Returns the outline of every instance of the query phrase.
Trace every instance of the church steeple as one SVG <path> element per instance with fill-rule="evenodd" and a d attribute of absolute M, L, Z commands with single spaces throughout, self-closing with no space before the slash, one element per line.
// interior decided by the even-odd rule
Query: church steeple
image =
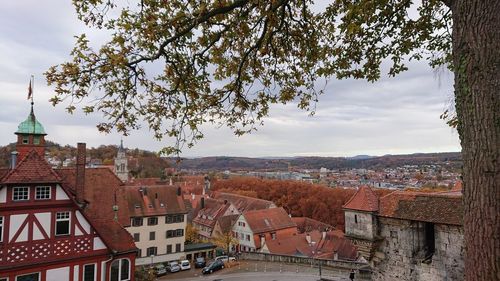
<path fill-rule="evenodd" d="M 45 151 L 45 140 L 44 138 L 46 134 L 44 129 L 41 123 L 37 120 L 33 110 L 34 104 L 32 100 L 31 105 L 31 109 L 30 113 L 26 119 L 18 125 L 18 130 L 14 133 L 18 136 L 16 148 L 19 154 L 19 159 L 22 160 L 30 151 L 34 149 L 40 156 L 44 157 Z"/>
<path fill-rule="evenodd" d="M 115 174 L 116 174 L 118 178 L 125 182 L 128 181 L 128 161 L 123 144 L 123 140 L 121 140 L 120 145 L 118 148 L 117 155 L 115 159 L 114 158 Z"/>

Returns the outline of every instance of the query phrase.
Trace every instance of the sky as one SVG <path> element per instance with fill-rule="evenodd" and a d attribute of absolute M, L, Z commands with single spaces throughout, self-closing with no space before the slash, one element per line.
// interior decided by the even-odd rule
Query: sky
<path fill-rule="evenodd" d="M 188 157 L 215 156 L 271 157 L 312 156 L 340 156 L 401 154 L 461 151 L 457 131 L 450 128 L 438 117 L 449 106 L 453 91 L 453 74 L 444 69 L 434 70 L 424 62 L 409 63 L 410 70 L 396 77 L 383 76 L 378 82 L 373 83 L 357 80 L 329 80 L 324 95 L 320 96 L 314 117 L 292 105 L 274 105 L 261 128 L 250 135 L 235 137 L 227 127 L 218 128 L 208 124 L 203 126 L 204 139 L 200 141 L 191 149 L 184 148 L 181 156 Z M 78 142 L 86 142 L 90 148 L 105 144 L 118 144 L 122 136 L 116 133 L 107 134 L 99 133 L 95 126 L 104 120 L 97 115 L 84 115 L 80 110 L 72 115 L 66 113 L 63 106 L 53 107 L 48 100 L 54 95 L 52 87 L 47 86 L 43 74 L 49 67 L 66 61 L 75 41 L 74 36 L 84 32 L 93 40 L 102 41 L 106 39 L 106 34 L 86 30 L 84 25 L 77 18 L 70 0 L 48 0 L 40 1 L 31 0 L 27 1 L 6 1 L 0 5 L 0 102 L 2 106 L 0 112 L 0 145 L 5 145 L 15 141 L 15 132 L 19 123 L 26 119 L 31 108 L 26 94 L 31 74 L 35 77 L 34 93 L 36 118 L 43 124 L 48 135 L 47 139 L 65 145 L 74 145 Z M 163 147 L 172 144 L 172 140 L 155 141 L 151 132 L 145 128 L 122 138 L 126 147 L 157 151 Z"/>

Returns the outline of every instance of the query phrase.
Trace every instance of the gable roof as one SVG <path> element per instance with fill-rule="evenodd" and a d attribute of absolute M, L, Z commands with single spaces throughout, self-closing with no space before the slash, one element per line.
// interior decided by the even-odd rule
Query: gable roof
<path fill-rule="evenodd" d="M 374 193 L 372 189 L 366 186 L 361 186 L 359 189 L 349 200 L 343 207 L 345 209 L 357 210 L 362 211 L 373 212 L 377 212 L 379 209 L 379 201 L 378 196 Z"/>
<path fill-rule="evenodd" d="M 115 196 L 121 188 L 122 182 L 112 171 L 107 168 L 85 168 L 85 187 L 84 200 L 88 203 L 83 210 L 84 214 L 88 217 L 90 221 L 106 244 L 112 250 L 119 252 L 135 251 L 136 247 L 132 237 L 122 226 L 130 224 L 130 219 L 128 215 L 128 211 L 125 205 L 120 204 L 120 200 L 118 200 L 119 211 L 117 212 L 118 220 L 114 219 L 115 213 L 112 208 L 115 203 Z M 61 178 L 63 187 L 71 194 L 75 195 L 76 172 L 76 168 L 63 168 L 55 170 Z"/>
<path fill-rule="evenodd" d="M 217 221 L 217 224 L 219 224 L 220 229 L 223 233 L 227 233 L 231 231 L 233 229 L 232 228 L 238 219 L 240 215 L 239 214 L 235 214 L 233 215 L 229 215 L 220 217 Z"/>
<path fill-rule="evenodd" d="M 297 225 L 298 230 L 300 233 L 313 231 L 314 230 L 323 231 L 336 229 L 333 226 L 307 217 L 291 217 L 292 221 Z"/>
<path fill-rule="evenodd" d="M 36 183 L 57 183 L 62 182 L 60 178 L 45 160 L 42 156 L 41 156 L 33 149 L 17 164 L 15 168 L 11 170 L 2 178 L 1 183 L 4 184 L 13 184 Z"/>
<path fill-rule="evenodd" d="M 296 228 L 296 224 L 292 220 L 284 209 L 280 207 L 281 208 L 274 208 L 250 211 L 243 213 L 243 215 L 249 226 L 254 234 L 273 231 L 281 229 L 290 228 Z"/>
<path fill-rule="evenodd" d="M 356 248 L 349 239 L 345 238 L 342 232 L 337 230 L 325 232 L 324 238 L 322 232 L 315 230 L 308 233 L 304 233 L 295 235 L 290 235 L 283 237 L 279 237 L 274 240 L 266 240 L 265 244 L 271 254 L 277 254 L 312 257 L 326 259 L 333 259 L 336 252 L 339 259 L 346 260 L 356 260 L 357 256 L 357 252 Z M 307 240 L 307 234 L 311 240 L 311 245 Z"/>
<path fill-rule="evenodd" d="M 454 225 L 463 225 L 463 209 L 462 196 L 453 194 L 415 192 L 403 191 L 395 191 L 385 196 L 380 199 L 380 209 L 379 216 L 409 220 Z"/>
<path fill-rule="evenodd" d="M 155 216 L 169 214 L 183 214 L 187 213 L 184 200 L 182 195 L 180 196 L 177 195 L 178 186 L 170 185 L 155 185 L 146 187 L 142 186 L 123 186 L 119 191 L 119 201 L 123 201 L 124 206 L 128 211 L 128 216 L 131 217 Z"/>
<path fill-rule="evenodd" d="M 212 228 L 214 227 L 216 222 L 219 217 L 223 216 L 226 211 L 230 206 L 230 203 L 210 198 L 205 198 L 204 201 L 205 207 L 199 210 L 197 214 L 193 219 L 193 223 L 195 223 L 211 227 Z"/>
<path fill-rule="evenodd" d="M 231 203 L 241 212 L 273 208 L 277 207 L 273 202 L 266 200 L 250 197 L 240 195 L 236 194 L 219 192 L 213 192 L 212 195 L 215 199 L 226 200 Z"/>

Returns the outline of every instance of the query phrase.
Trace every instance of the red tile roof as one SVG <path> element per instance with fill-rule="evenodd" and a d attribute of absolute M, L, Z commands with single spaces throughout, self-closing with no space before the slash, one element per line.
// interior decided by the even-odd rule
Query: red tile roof
<path fill-rule="evenodd" d="M 380 199 L 380 209 L 379 216 L 409 220 L 429 222 L 442 224 L 459 225 L 463 225 L 463 209 L 462 196 L 453 194 L 432 193 L 401 191 L 395 191 L 385 196 Z"/>
<path fill-rule="evenodd" d="M 345 209 L 357 210 L 362 211 L 373 212 L 377 212 L 379 209 L 379 200 L 378 196 L 374 193 L 372 189 L 366 186 L 362 186 L 349 200 L 343 207 Z"/>
<path fill-rule="evenodd" d="M 85 200 L 87 204 L 83 210 L 85 215 L 90 219 L 90 221 L 106 244 L 113 250 L 120 252 L 136 251 L 136 247 L 132 237 L 122 226 L 131 224 L 127 208 L 118 201 L 119 209 L 117 213 L 118 217 L 118 221 L 114 220 L 115 213 L 112 208 L 115 203 L 115 193 L 118 194 L 122 184 L 121 180 L 108 168 L 87 168 L 85 171 Z M 71 193 L 69 194 L 75 194 L 75 190 L 76 172 L 75 168 L 64 168 L 55 170 L 62 180 L 63 187 Z"/>
<path fill-rule="evenodd" d="M 219 217 L 223 216 L 224 214 L 230 206 L 230 204 L 223 201 L 210 198 L 205 198 L 205 208 L 200 209 L 197 214 L 193 219 L 193 223 L 208 226 L 212 228 L 216 225 L 215 224 Z"/>
<path fill-rule="evenodd" d="M 274 208 L 277 206 L 273 202 L 266 200 L 234 194 L 231 193 L 213 192 L 212 195 L 215 199 L 226 200 L 231 203 L 241 212 L 257 210 L 272 208 Z"/>
<path fill-rule="evenodd" d="M 249 226 L 254 234 L 274 231 L 287 228 L 296 228 L 296 224 L 292 220 L 284 209 L 280 207 L 281 208 L 274 208 L 258 210 L 244 212 L 243 215 Z"/>
<path fill-rule="evenodd" d="M 11 170 L 1 179 L 1 183 L 6 184 L 10 184 L 17 183 L 15 184 L 34 183 L 57 183 L 61 181 L 59 177 L 45 160 L 43 157 L 38 154 L 35 150 L 31 150 L 16 166 L 13 170 Z"/>
<path fill-rule="evenodd" d="M 300 233 L 313 231 L 314 230 L 322 231 L 327 230 L 331 230 L 335 229 L 333 226 L 307 217 L 292 217 L 292 221 L 296 223 L 298 230 Z"/>
<path fill-rule="evenodd" d="M 326 231 L 324 239 L 322 232 L 315 230 L 308 233 L 297 234 L 279 238 L 275 240 L 266 240 L 265 243 L 270 253 L 275 254 L 313 257 L 325 259 L 334 259 L 335 253 L 337 253 L 339 259 L 346 260 L 356 260 L 357 256 L 357 252 L 356 248 L 349 239 L 346 239 L 341 231 Z M 311 243 L 307 242 L 307 235 L 310 235 Z"/>
<path fill-rule="evenodd" d="M 119 201 L 123 201 L 126 206 L 123 207 L 127 208 L 129 217 L 133 217 L 156 216 L 170 214 L 183 214 L 187 213 L 183 197 L 177 195 L 178 190 L 178 186 L 172 185 L 154 185 L 152 186 L 123 186 L 119 191 Z"/>

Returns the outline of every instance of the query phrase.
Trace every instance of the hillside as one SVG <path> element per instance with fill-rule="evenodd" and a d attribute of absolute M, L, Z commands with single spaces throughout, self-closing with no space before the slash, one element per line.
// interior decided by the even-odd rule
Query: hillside
<path fill-rule="evenodd" d="M 460 169 L 462 162 L 460 152 L 447 152 L 445 153 L 421 153 L 406 155 L 388 155 L 377 157 L 370 157 L 366 156 L 349 158 L 339 157 L 311 157 L 275 158 L 271 159 L 261 158 L 229 157 L 206 157 L 190 159 L 184 158 L 181 162 L 177 164 L 177 168 L 184 169 L 206 171 L 220 171 L 229 170 L 233 171 L 242 170 L 252 170 L 257 171 L 272 170 L 303 169 L 319 169 L 323 167 L 331 170 L 338 169 L 349 169 L 356 168 L 375 169 L 400 167 L 406 165 L 446 165 L 453 169 Z"/>

